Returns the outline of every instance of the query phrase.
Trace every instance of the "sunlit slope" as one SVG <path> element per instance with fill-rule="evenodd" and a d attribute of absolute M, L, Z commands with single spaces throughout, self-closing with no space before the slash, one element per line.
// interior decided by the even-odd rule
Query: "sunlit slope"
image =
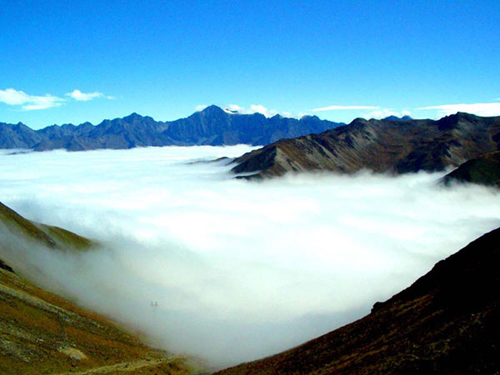
<path fill-rule="evenodd" d="M 130 333 L 104 318 L 90 311 L 81 308 L 58 296 L 38 288 L 17 274 L 2 258 L 7 245 L 5 237 L 0 239 L 0 374 L 46 374 L 79 373 L 91 369 L 96 369 L 96 373 L 105 373 L 109 374 L 129 372 L 136 374 L 179 374 L 188 372 L 187 367 L 181 358 L 175 357 L 165 352 L 148 347 Z M 89 240 L 57 227 L 35 224 L 19 215 L 4 205 L 0 204 L 0 223 L 10 231 L 32 240 L 35 252 L 37 245 L 56 249 L 88 249 L 93 243 Z"/>
<path fill-rule="evenodd" d="M 291 173 L 318 171 L 329 171 L 339 173 L 353 173 L 364 169 L 379 173 L 405 174 L 421 171 L 442 171 L 450 167 L 457 167 L 466 161 L 500 149 L 500 117 L 481 117 L 463 113 L 458 113 L 436 121 L 428 120 L 417 120 L 397 121 L 356 119 L 348 125 L 316 134 L 290 139 L 283 139 L 235 159 L 237 165 L 233 168 L 233 172 L 254 178 L 267 178 Z"/>
<path fill-rule="evenodd" d="M 88 249 L 93 245 L 92 241 L 88 239 L 58 227 L 35 223 L 24 218 L 8 207 L 0 203 L 0 224 L 13 233 L 17 235 L 22 235 L 26 238 L 37 242 L 50 248 L 67 249 L 84 250 Z"/>
<path fill-rule="evenodd" d="M 498 267 L 500 260 L 500 228 L 483 236 L 452 256 L 436 264 L 431 271 L 419 279 L 411 286 L 384 303 L 376 303 L 371 314 L 364 318 L 286 352 L 261 360 L 245 364 L 223 371 L 222 374 L 465 374 L 476 374 L 497 373 L 500 369 L 500 271 Z"/>

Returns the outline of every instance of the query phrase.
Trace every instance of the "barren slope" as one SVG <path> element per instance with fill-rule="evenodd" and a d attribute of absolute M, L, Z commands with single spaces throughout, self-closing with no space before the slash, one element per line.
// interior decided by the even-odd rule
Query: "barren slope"
<path fill-rule="evenodd" d="M 255 178 L 263 178 L 282 175 L 288 172 L 319 171 L 332 171 L 342 173 L 351 173 L 366 169 L 376 172 L 387 172 L 399 174 L 421 171 L 439 171 L 451 166 L 457 166 L 468 160 L 500 148 L 500 117 L 485 118 L 462 113 L 444 118 L 438 121 L 425 120 L 392 121 L 355 119 L 351 124 L 316 134 L 276 142 L 237 158 L 233 172 L 251 175 Z"/>

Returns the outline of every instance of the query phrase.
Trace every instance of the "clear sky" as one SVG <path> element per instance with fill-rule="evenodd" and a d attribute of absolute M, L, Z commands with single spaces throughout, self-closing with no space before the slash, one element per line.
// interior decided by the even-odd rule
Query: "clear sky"
<path fill-rule="evenodd" d="M 348 122 L 356 117 L 379 117 L 391 114 L 409 114 L 415 118 L 436 118 L 460 110 L 483 115 L 500 115 L 500 1 L 475 1 L 446 0 L 434 1 L 209 1 L 92 1 L 40 1 L 0 0 L 0 122 L 24 123 L 36 129 L 53 124 L 91 122 L 95 124 L 106 118 L 124 117 L 134 111 L 161 120 L 172 120 L 189 115 L 202 105 L 239 106 L 242 112 L 260 111 L 293 115 L 314 114 L 326 119 Z"/>

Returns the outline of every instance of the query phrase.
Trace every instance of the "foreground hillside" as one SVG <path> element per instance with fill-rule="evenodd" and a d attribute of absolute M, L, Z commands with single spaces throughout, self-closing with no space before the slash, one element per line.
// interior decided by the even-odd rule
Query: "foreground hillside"
<path fill-rule="evenodd" d="M 500 270 L 498 266 L 500 259 L 500 228 L 483 236 L 447 259 L 436 264 L 430 272 L 416 281 L 413 285 L 383 303 L 376 303 L 370 315 L 364 318 L 281 354 L 225 370 L 219 374 L 494 374 L 500 372 Z"/>
<path fill-rule="evenodd" d="M 104 318 L 90 311 L 83 309 L 64 299 L 37 287 L 16 273 L 15 264 L 11 264 L 3 257 L 12 255 L 15 249 L 9 248 L 16 242 L 9 242 L 7 236 L 12 235 L 20 235 L 32 241 L 35 252 L 38 246 L 50 247 L 53 251 L 74 250 L 81 251 L 91 249 L 91 241 L 59 228 L 40 225 L 27 220 L 0 203 L 0 374 L 61 374 L 65 373 L 80 374 L 118 373 L 149 374 L 178 374 L 189 373 L 184 360 L 143 344 L 138 338 Z"/>
<path fill-rule="evenodd" d="M 376 172 L 386 172 L 398 174 L 422 171 L 441 171 L 448 167 L 456 167 L 466 161 L 500 149 L 500 117 L 481 117 L 463 113 L 459 113 L 436 121 L 428 120 L 409 120 L 405 121 L 373 120 L 368 121 L 361 119 L 354 120 L 351 124 L 326 131 L 320 134 L 313 134 L 297 138 L 281 140 L 241 156 L 234 161 L 238 164 L 232 169 L 234 173 L 250 175 L 254 178 L 263 178 L 282 175 L 288 172 L 321 171 L 331 171 L 341 173 L 353 173 L 363 169 L 367 169 Z"/>

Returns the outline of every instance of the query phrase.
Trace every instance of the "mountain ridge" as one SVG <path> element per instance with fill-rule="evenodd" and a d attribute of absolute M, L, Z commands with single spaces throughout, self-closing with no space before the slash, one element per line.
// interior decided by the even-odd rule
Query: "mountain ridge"
<path fill-rule="evenodd" d="M 259 113 L 249 114 L 229 113 L 218 106 L 212 105 L 187 117 L 167 122 L 157 121 L 148 116 L 142 116 L 134 112 L 122 118 L 104 120 L 95 126 L 88 122 L 78 125 L 68 124 L 48 126 L 42 129 L 34 130 L 21 123 L 13 124 L 0 123 L 0 148 L 6 149 L 23 148 L 38 151 L 61 149 L 72 151 L 80 151 L 98 149 L 124 149 L 150 146 L 233 145 L 238 144 L 263 145 L 285 138 L 290 138 L 334 128 L 342 124 L 320 119 L 315 116 L 308 116 L 298 119 L 279 116 L 267 117 Z"/>
<path fill-rule="evenodd" d="M 456 167 L 468 160 L 500 149 L 500 117 L 481 117 L 461 112 L 438 120 L 419 120 L 397 121 L 355 119 L 348 125 L 342 126 L 317 134 L 312 134 L 295 138 L 280 140 L 236 158 L 232 171 L 237 174 L 244 174 L 245 178 L 266 178 L 280 176 L 290 172 L 328 171 L 340 173 L 354 173 L 364 169 L 380 173 L 401 174 L 422 171 L 441 171 L 449 167 Z"/>

